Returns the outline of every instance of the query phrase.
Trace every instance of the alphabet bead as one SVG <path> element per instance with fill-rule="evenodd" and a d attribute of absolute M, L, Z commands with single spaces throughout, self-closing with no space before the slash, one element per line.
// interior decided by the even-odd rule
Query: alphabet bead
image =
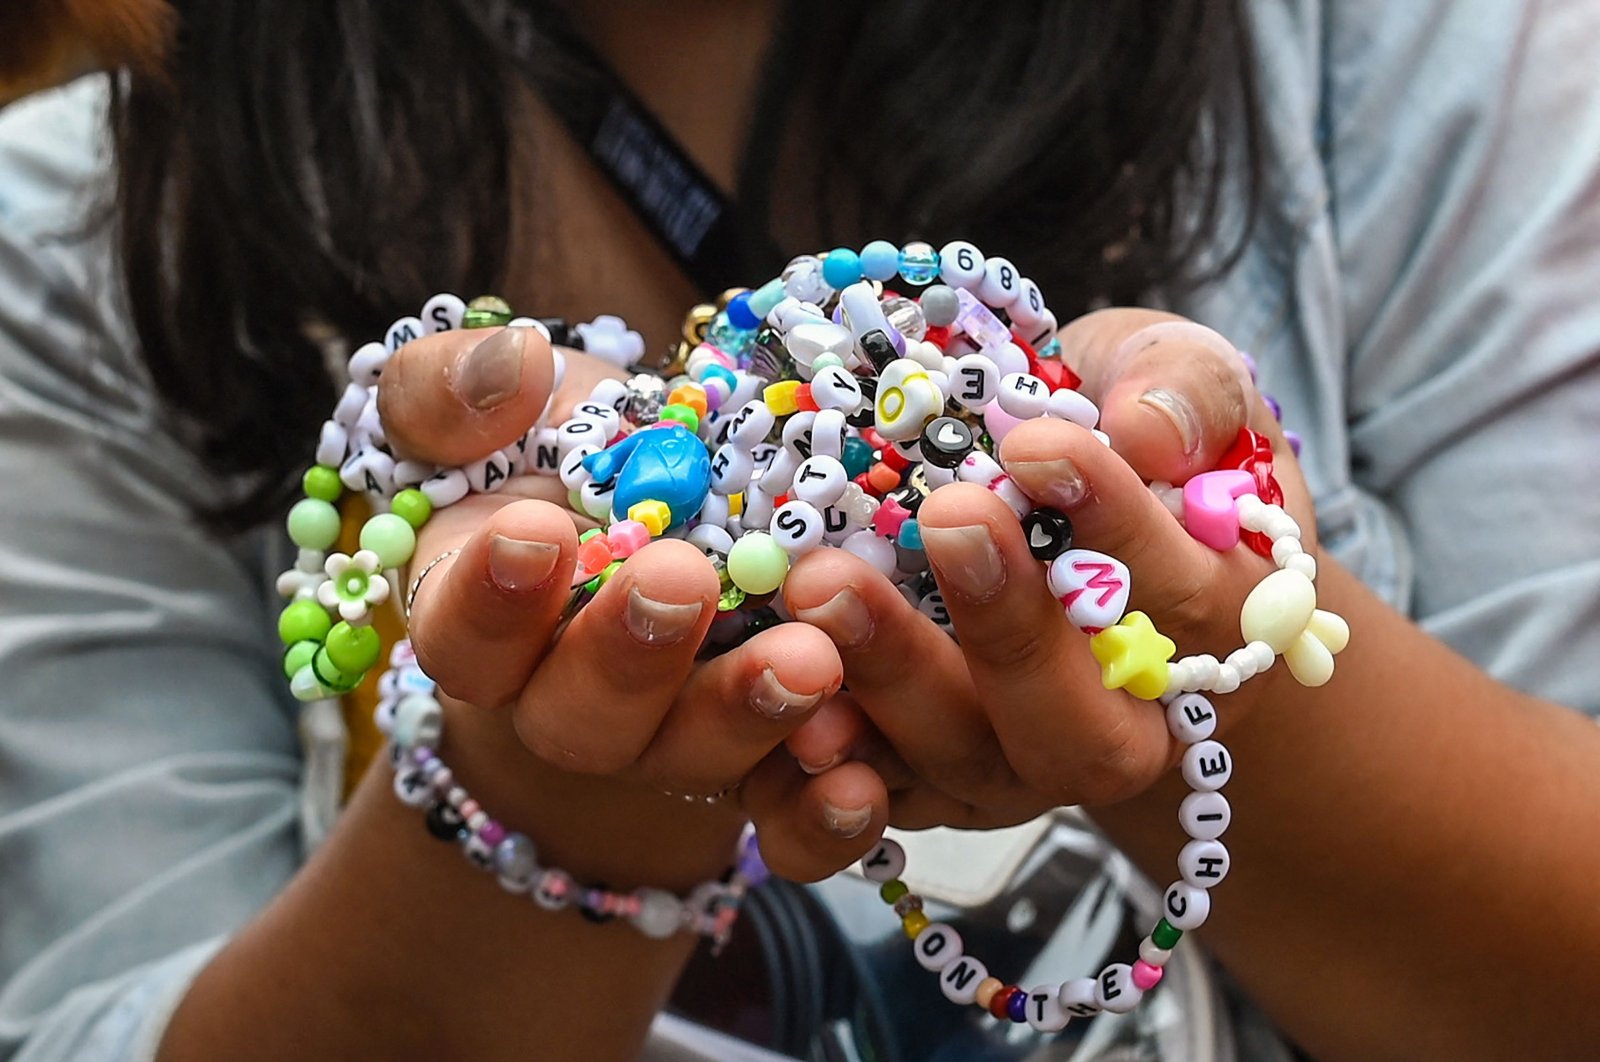
<path fill-rule="evenodd" d="M 1192 840 L 1180 850 L 1178 861 L 1180 875 L 1186 883 L 1196 887 L 1208 889 L 1224 881 L 1231 864 L 1229 854 L 1225 846 L 1218 840 Z"/>
<path fill-rule="evenodd" d="M 906 856 L 903 848 L 898 842 L 884 837 L 861 861 L 861 872 L 870 880 L 881 883 L 899 878 L 906 865 Z"/>
<path fill-rule="evenodd" d="M 792 485 L 792 492 L 798 497 L 820 508 L 832 505 L 842 497 L 849 480 L 841 462 L 832 457 L 814 455 L 805 459 L 799 466 Z"/>
<path fill-rule="evenodd" d="M 1001 382 L 1001 375 L 994 361 L 982 353 L 971 353 L 957 359 L 951 377 L 951 399 L 971 412 L 980 412 L 996 399 Z"/>
<path fill-rule="evenodd" d="M 770 532 L 777 543 L 792 556 L 804 555 L 822 544 L 825 530 L 822 515 L 818 508 L 805 500 L 793 499 L 777 509 L 774 514 L 770 526 Z"/>
<path fill-rule="evenodd" d="M 1133 981 L 1131 965 L 1120 963 L 1115 963 L 1105 967 L 1095 981 L 1095 1003 L 1104 1011 L 1120 1014 L 1131 1012 L 1138 1004 L 1144 993 Z"/>
<path fill-rule="evenodd" d="M 1025 1017 L 1028 1025 L 1036 1031 L 1046 1033 L 1058 1032 L 1065 1028 L 1072 1017 L 1060 1004 L 1058 985 L 1042 985 L 1026 991 Z"/>
<path fill-rule="evenodd" d="M 1069 621 L 1079 629 L 1091 633 L 1116 625 L 1125 613 L 1131 585 L 1131 576 L 1126 566 L 1113 557 L 1087 549 L 1071 549 L 1055 558 L 1049 566 L 1047 583 L 1051 593 L 1063 604 Z"/>
<path fill-rule="evenodd" d="M 968 955 L 963 955 L 945 967 L 940 976 L 940 987 L 947 999 L 959 1005 L 970 1005 L 976 1000 L 979 986 L 988 976 L 987 967 L 977 959 Z"/>
<path fill-rule="evenodd" d="M 1191 746 L 1184 753 L 1182 759 L 1182 774 L 1189 786 L 1196 791 L 1211 792 L 1223 788 L 1231 778 L 1232 768 L 1231 756 L 1225 746 L 1214 740 L 1203 740 Z"/>
<path fill-rule="evenodd" d="M 1219 792 L 1192 792 L 1181 802 L 1179 810 L 1179 821 L 1188 836 L 1195 840 L 1215 840 L 1223 834 L 1231 822 L 1231 808 L 1226 798 Z"/>
<path fill-rule="evenodd" d="M 1061 984 L 1057 999 L 1063 1011 L 1073 1017 L 1091 1018 L 1101 1012 L 1101 1007 L 1097 1000 L 1097 981 L 1091 978 L 1076 978 Z"/>
<path fill-rule="evenodd" d="M 1037 377 L 1025 372 L 1012 372 L 1001 378 L 996 400 L 1003 411 L 1020 420 L 1037 418 L 1045 413 L 1051 392 L 1048 385 Z"/>
<path fill-rule="evenodd" d="M 912 948 L 915 959 L 924 969 L 938 973 L 963 956 L 963 942 L 958 932 L 948 924 L 936 922 L 929 925 L 918 934 Z"/>
<path fill-rule="evenodd" d="M 1185 693 L 1168 704 L 1166 714 L 1169 730 L 1178 740 L 1191 745 L 1208 739 L 1215 730 L 1216 722 L 1215 709 L 1207 698 L 1197 693 Z"/>

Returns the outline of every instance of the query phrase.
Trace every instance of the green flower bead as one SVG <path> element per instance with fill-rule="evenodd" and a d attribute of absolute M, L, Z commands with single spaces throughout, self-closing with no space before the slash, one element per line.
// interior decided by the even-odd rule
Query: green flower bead
<path fill-rule="evenodd" d="M 381 651 L 381 640 L 376 630 L 369 626 L 352 626 L 344 621 L 333 625 L 328 633 L 324 644 L 329 662 L 343 674 L 357 674 L 366 672 L 378 662 Z"/>
<path fill-rule="evenodd" d="M 377 554 L 382 569 L 399 568 L 410 560 L 416 548 L 416 532 L 412 525 L 401 517 L 392 513 L 372 515 L 364 524 L 359 537 L 360 546 Z"/>
<path fill-rule="evenodd" d="M 407 488 L 397 493 L 391 502 L 391 511 L 404 520 L 414 529 L 420 529 L 430 517 L 432 512 L 432 503 L 424 493 L 414 488 Z"/>
<path fill-rule="evenodd" d="M 327 611 L 316 600 L 304 599 L 291 602 L 280 614 L 278 625 L 279 636 L 284 645 L 291 646 L 303 641 L 322 643 L 332 627 L 333 622 Z"/>
<path fill-rule="evenodd" d="M 735 541 L 727 557 L 727 570 L 735 585 L 750 595 L 761 595 L 773 592 L 782 584 L 789 567 L 789 556 L 768 533 L 752 531 Z"/>
<path fill-rule="evenodd" d="M 319 647 L 318 642 L 308 640 L 296 642 L 289 647 L 285 653 L 284 660 L 284 670 L 286 677 L 292 680 L 301 669 L 311 664 L 316 651 Z"/>
<path fill-rule="evenodd" d="M 492 327 L 506 325 L 514 317 L 509 304 L 502 298 L 490 295 L 474 298 L 468 303 L 463 318 L 463 327 L 468 329 Z"/>
<path fill-rule="evenodd" d="M 699 415 L 691 406 L 679 403 L 672 403 L 661 408 L 658 415 L 660 420 L 671 420 L 682 424 L 692 432 L 697 432 L 699 425 Z"/>
<path fill-rule="evenodd" d="M 887 904 L 891 905 L 895 903 L 909 892 L 908 886 L 900 879 L 893 879 L 884 883 L 880 888 L 880 898 Z"/>
<path fill-rule="evenodd" d="M 343 491 L 343 485 L 335 468 L 322 465 L 314 465 L 305 472 L 302 482 L 303 490 L 307 497 L 331 503 L 339 499 Z"/>
<path fill-rule="evenodd" d="M 295 545 L 303 549 L 326 550 L 336 543 L 341 529 L 340 513 L 330 502 L 316 498 L 307 498 L 298 502 L 291 508 L 287 521 L 288 534 Z"/>
<path fill-rule="evenodd" d="M 1166 918 L 1161 918 L 1151 934 L 1152 941 L 1157 947 L 1169 950 L 1173 948 L 1182 936 L 1182 931 L 1173 926 Z"/>

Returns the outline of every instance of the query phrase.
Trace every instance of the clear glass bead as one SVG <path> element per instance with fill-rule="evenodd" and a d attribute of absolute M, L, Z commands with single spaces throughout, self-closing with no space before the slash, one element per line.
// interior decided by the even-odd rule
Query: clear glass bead
<path fill-rule="evenodd" d="M 892 296 L 882 301 L 881 308 L 890 324 L 908 340 L 920 341 L 926 336 L 927 324 L 922 308 L 913 300 L 899 296 Z"/>
<path fill-rule="evenodd" d="M 905 245 L 901 250 L 900 265 L 900 275 L 907 283 L 918 286 L 927 285 L 939 277 L 940 271 L 940 259 L 938 253 L 931 245 L 921 241 L 915 241 Z"/>

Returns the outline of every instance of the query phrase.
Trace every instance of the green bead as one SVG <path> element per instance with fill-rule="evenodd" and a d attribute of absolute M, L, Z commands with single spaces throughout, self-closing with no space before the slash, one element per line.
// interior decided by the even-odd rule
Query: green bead
<path fill-rule="evenodd" d="M 363 673 L 347 673 L 338 668 L 332 661 L 325 647 L 317 650 L 312 657 L 312 671 L 318 681 L 324 686 L 337 693 L 349 692 L 359 686 L 364 677 Z"/>
<path fill-rule="evenodd" d="M 870 469 L 874 461 L 874 452 L 872 446 L 864 440 L 857 437 L 850 437 L 845 441 L 842 460 L 847 476 L 852 480 Z"/>
<path fill-rule="evenodd" d="M 580 545 L 603 533 L 599 528 L 591 528 L 581 533 L 578 540 Z"/>
<path fill-rule="evenodd" d="M 371 516 L 363 526 L 359 538 L 360 547 L 377 554 L 381 569 L 399 568 L 410 560 L 416 548 L 416 532 L 412 525 L 401 517 L 392 513 Z"/>
<path fill-rule="evenodd" d="M 828 368 L 843 367 L 843 361 L 839 356 L 831 352 L 824 352 L 816 356 L 812 363 L 813 377 Z"/>
<path fill-rule="evenodd" d="M 322 643 L 334 623 L 327 612 L 316 600 L 304 599 L 292 602 L 282 610 L 278 622 L 278 634 L 284 645 L 290 646 L 303 641 Z"/>
<path fill-rule="evenodd" d="M 660 420 L 671 420 L 682 424 L 692 432 L 697 432 L 699 425 L 699 415 L 692 407 L 681 403 L 672 403 L 662 407 L 659 413 Z"/>
<path fill-rule="evenodd" d="M 1182 936 L 1182 931 L 1173 926 L 1167 919 L 1162 917 L 1151 934 L 1152 942 L 1159 948 L 1170 950 L 1174 947 Z"/>
<path fill-rule="evenodd" d="M 594 581 L 602 586 L 612 578 L 623 566 L 623 562 L 619 561 L 613 561 L 604 568 L 599 574 Z"/>
<path fill-rule="evenodd" d="M 738 609 L 746 599 L 747 594 L 736 586 L 730 585 L 723 589 L 719 597 L 717 607 L 719 612 L 728 612 Z"/>
<path fill-rule="evenodd" d="M 303 549 L 326 550 L 337 541 L 341 527 L 340 513 L 329 501 L 313 498 L 306 498 L 298 502 L 291 508 L 287 521 L 288 534 L 295 545 Z"/>
<path fill-rule="evenodd" d="M 420 529 L 431 516 L 433 505 L 425 494 L 414 488 L 407 488 L 397 493 L 391 502 L 391 511 L 404 520 L 414 529 Z"/>
<path fill-rule="evenodd" d="M 880 896 L 884 903 L 891 905 L 909 893 L 908 886 L 898 878 L 883 883 L 880 889 Z"/>
<path fill-rule="evenodd" d="M 359 673 L 367 671 L 377 663 L 381 652 L 381 640 L 376 630 L 370 626 L 354 626 L 341 621 L 330 629 L 324 644 L 330 663 L 344 673 Z"/>
<path fill-rule="evenodd" d="M 735 541 L 728 555 L 727 564 L 728 573 L 736 585 L 750 595 L 760 595 L 773 592 L 782 584 L 789 567 L 789 556 L 768 533 L 752 531 Z"/>
<path fill-rule="evenodd" d="M 585 511 L 582 505 L 583 500 L 580 491 L 576 490 L 570 490 L 568 497 L 568 508 L 576 513 L 584 513 Z"/>
<path fill-rule="evenodd" d="M 335 468 L 322 465 L 314 465 L 305 472 L 302 482 L 303 490 L 307 497 L 331 503 L 339 499 L 343 491 L 343 485 Z"/>
<path fill-rule="evenodd" d="M 286 677 L 292 679 L 300 669 L 310 664 L 319 646 L 317 642 L 308 640 L 296 642 L 287 649 L 284 658 L 284 670 Z"/>
<path fill-rule="evenodd" d="M 508 303 L 500 297 L 491 295 L 476 297 L 468 303 L 463 319 L 463 327 L 469 329 L 502 326 L 507 324 L 514 316 Z"/>

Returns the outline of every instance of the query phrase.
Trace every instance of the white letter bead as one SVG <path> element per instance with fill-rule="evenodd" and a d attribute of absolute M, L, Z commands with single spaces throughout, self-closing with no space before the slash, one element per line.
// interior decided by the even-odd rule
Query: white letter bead
<path fill-rule="evenodd" d="M 562 450 L 558 441 L 558 450 L 561 454 L 558 469 L 559 476 L 564 486 L 569 490 L 578 490 L 593 478 L 582 463 L 586 458 L 599 451 L 599 447 L 592 445 L 582 445 Z"/>
<path fill-rule="evenodd" d="M 1222 744 L 1214 740 L 1205 740 L 1191 746 L 1184 752 L 1182 760 L 1182 775 L 1192 789 L 1202 792 L 1211 792 L 1221 789 L 1231 778 L 1232 767 L 1231 756 Z"/>
<path fill-rule="evenodd" d="M 496 451 L 484 459 L 466 464 L 462 469 L 467 475 L 471 490 L 480 493 L 493 493 L 503 488 L 510 479 L 511 471 L 511 462 L 503 452 Z"/>
<path fill-rule="evenodd" d="M 616 436 L 621 426 L 621 416 L 610 404 L 593 401 L 587 401 L 576 406 L 572 414 L 572 419 L 582 418 L 592 420 L 600 424 L 607 442 Z"/>
<path fill-rule="evenodd" d="M 1036 1031 L 1048 1033 L 1060 1032 L 1072 1018 L 1062 1007 L 1059 1000 L 1058 985 L 1039 985 L 1028 991 L 1025 1007 L 1025 1015 L 1028 1025 Z"/>
<path fill-rule="evenodd" d="M 860 408 L 864 400 L 863 392 L 854 375 L 840 366 L 830 366 L 814 376 L 811 385 L 812 398 L 821 409 L 833 409 L 850 415 Z"/>
<path fill-rule="evenodd" d="M 395 774 L 393 784 L 394 790 L 398 798 L 408 806 L 419 807 L 431 802 L 433 794 L 428 777 L 421 767 L 415 765 Z"/>
<path fill-rule="evenodd" d="M 1186 693 L 1174 699 L 1167 707 L 1166 714 L 1169 729 L 1174 737 L 1186 744 L 1191 745 L 1209 738 L 1215 730 L 1216 718 L 1214 707 L 1208 699 L 1199 693 Z"/>
<path fill-rule="evenodd" d="M 1004 309 L 1012 305 L 1021 294 L 1021 278 L 1013 264 L 1003 257 L 987 259 L 984 268 L 984 276 L 974 292 L 980 300 L 993 309 Z"/>
<path fill-rule="evenodd" d="M 922 598 L 917 605 L 919 611 L 948 633 L 953 631 L 953 624 L 941 591 L 935 589 Z"/>
<path fill-rule="evenodd" d="M 470 487 L 466 473 L 458 468 L 442 469 L 423 482 L 418 488 L 429 500 L 434 509 L 443 508 L 458 502 L 470 492 Z"/>
<path fill-rule="evenodd" d="M 615 483 L 602 484 L 591 480 L 578 489 L 578 503 L 583 512 L 595 520 L 605 522 L 611 515 L 615 489 Z"/>
<path fill-rule="evenodd" d="M 348 441 L 348 433 L 346 428 L 335 421 L 329 420 L 323 423 L 315 453 L 315 459 L 318 464 L 333 467 L 341 466 L 347 453 Z"/>
<path fill-rule="evenodd" d="M 774 425 L 775 417 L 764 401 L 750 400 L 734 416 L 728 432 L 728 441 L 748 450 L 765 440 Z"/>
<path fill-rule="evenodd" d="M 783 427 L 781 435 L 784 448 L 796 456 L 798 461 L 812 456 L 810 434 L 816 418 L 816 413 L 812 411 L 800 411 L 789 416 Z"/>
<path fill-rule="evenodd" d="M 561 467 L 559 444 L 556 429 L 549 427 L 536 427 L 527 434 L 524 450 L 524 461 L 526 470 L 531 474 L 550 477 L 559 475 Z"/>
<path fill-rule="evenodd" d="M 870 530 L 858 530 L 842 541 L 840 548 L 861 558 L 886 577 L 892 577 L 895 571 L 897 555 L 893 544 L 887 539 Z"/>
<path fill-rule="evenodd" d="M 1074 390 L 1065 388 L 1051 393 L 1046 403 L 1045 414 L 1051 417 L 1067 420 L 1087 429 L 1094 429 L 1099 421 L 1099 410 L 1092 400 Z"/>
<path fill-rule="evenodd" d="M 1171 925 L 1186 932 L 1199 928 L 1208 919 L 1210 908 L 1210 895 L 1205 889 L 1196 887 L 1180 880 L 1169 886 L 1164 895 L 1162 907 L 1164 916 Z"/>
<path fill-rule="evenodd" d="M 371 492 L 387 497 L 394 492 L 393 474 L 394 459 L 383 451 L 374 449 L 360 449 L 350 456 L 340 468 L 340 478 L 346 488 L 354 492 Z"/>
<path fill-rule="evenodd" d="M 727 518 L 727 510 L 724 498 L 719 520 L 715 514 L 708 515 L 703 508 L 700 517 L 701 522 L 688 532 L 686 538 L 689 543 L 706 552 L 713 552 L 725 557 L 732 547 L 734 540 L 724 526 Z"/>
<path fill-rule="evenodd" d="M 1019 295 L 1009 308 L 1008 312 L 1018 334 L 1026 335 L 1028 331 L 1043 322 L 1045 315 L 1048 311 L 1041 291 L 1036 283 L 1030 279 L 1024 277 L 1020 284 Z"/>
<path fill-rule="evenodd" d="M 981 450 L 972 450 L 956 468 L 957 478 L 963 482 L 975 483 L 986 487 L 1005 474 L 1004 470 L 993 457 Z"/>
<path fill-rule="evenodd" d="M 332 420 L 349 429 L 353 429 L 357 424 L 369 401 L 373 396 L 369 385 L 351 381 L 346 387 L 332 413 Z M 368 344 L 363 350 L 375 347 L 386 359 L 388 352 L 379 344 Z M 374 381 L 377 373 L 373 373 Z"/>
<path fill-rule="evenodd" d="M 985 275 L 985 259 L 976 246 L 966 241 L 953 241 L 944 245 L 940 252 L 940 282 L 953 288 L 972 289 L 981 283 Z"/>
<path fill-rule="evenodd" d="M 1051 593 L 1063 604 L 1069 621 L 1081 630 L 1092 632 L 1111 627 L 1120 621 L 1126 611 L 1131 583 L 1130 570 L 1120 561 L 1107 555 L 1086 549 L 1072 549 L 1054 559 L 1048 568 L 1047 581 Z"/>
<path fill-rule="evenodd" d="M 993 360 L 981 353 L 972 353 L 955 360 L 954 370 L 950 374 L 951 398 L 965 409 L 974 412 L 981 411 L 996 399 L 1001 380 L 1000 373 Z"/>
<path fill-rule="evenodd" d="M 940 973 L 963 955 L 963 942 L 957 931 L 947 924 L 936 922 L 928 925 L 918 934 L 912 945 L 913 954 L 919 964 L 925 969 Z"/>
<path fill-rule="evenodd" d="M 608 445 L 610 438 L 605 431 L 603 423 L 582 416 L 566 421 L 558 430 L 558 450 L 564 454 L 580 447 L 592 447 L 596 450 L 603 449 Z"/>
<path fill-rule="evenodd" d="M 1045 415 L 1051 391 L 1042 379 L 1025 372 L 1012 372 L 1001 378 L 997 400 L 1003 411 L 1020 420 L 1032 419 Z"/>
<path fill-rule="evenodd" d="M 1180 851 L 1178 861 L 1180 876 L 1189 884 L 1196 887 L 1209 889 L 1224 880 L 1230 867 L 1230 858 L 1226 847 L 1218 840 L 1191 840 Z"/>
<path fill-rule="evenodd" d="M 775 497 L 759 484 L 754 484 L 744 492 L 743 509 L 739 519 L 740 526 L 747 530 L 765 530 L 770 524 L 774 515 Z"/>
<path fill-rule="evenodd" d="M 1131 965 L 1120 963 L 1115 963 L 1106 967 L 1096 979 L 1095 1000 L 1098 1006 L 1107 1012 L 1120 1014 L 1131 1012 L 1138 1004 L 1144 992 L 1133 983 Z"/>
<path fill-rule="evenodd" d="M 842 459 L 847 430 L 845 414 L 835 409 L 822 409 L 815 414 L 811 429 L 811 456 L 821 456 Z"/>
<path fill-rule="evenodd" d="M 1219 792 L 1192 792 L 1180 803 L 1179 821 L 1188 836 L 1195 840 L 1215 840 L 1225 832 L 1231 821 L 1231 808 L 1226 798 Z"/>
<path fill-rule="evenodd" d="M 978 987 L 988 975 L 986 965 L 971 956 L 963 955 L 943 969 L 940 978 L 940 987 L 947 999 L 959 1005 L 968 1005 L 975 1001 Z"/>
<path fill-rule="evenodd" d="M 792 492 L 795 496 L 820 508 L 832 505 L 842 497 L 846 486 L 850 481 L 844 466 L 838 459 L 814 454 L 801 462 L 794 477 Z"/>
<path fill-rule="evenodd" d="M 813 505 L 801 499 L 793 499 L 777 509 L 769 527 L 769 532 L 780 547 L 792 555 L 799 556 L 809 552 L 822 544 L 825 531 L 821 512 Z"/>
<path fill-rule="evenodd" d="M 425 302 L 420 315 L 426 331 L 430 334 L 459 329 L 462 323 L 466 309 L 466 304 L 462 299 L 452 293 L 440 293 L 433 296 Z"/>
<path fill-rule="evenodd" d="M 861 868 L 864 875 L 870 880 L 882 883 L 898 878 L 905 868 L 906 856 L 902 846 L 892 839 L 884 838 L 861 860 Z"/>
<path fill-rule="evenodd" d="M 749 451 L 730 442 L 717 449 L 710 462 L 710 487 L 715 494 L 730 495 L 742 491 L 749 484 L 755 468 L 753 457 Z"/>
<path fill-rule="evenodd" d="M 1058 996 L 1058 1001 L 1065 1012 L 1074 1017 L 1091 1018 L 1102 1010 L 1097 1000 L 1097 983 L 1095 979 L 1087 978 L 1076 978 L 1061 984 Z"/>
<path fill-rule="evenodd" d="M 417 317 L 402 317 L 394 322 L 386 332 L 385 345 L 391 353 L 397 350 L 402 346 L 426 334 L 423 322 Z"/>

